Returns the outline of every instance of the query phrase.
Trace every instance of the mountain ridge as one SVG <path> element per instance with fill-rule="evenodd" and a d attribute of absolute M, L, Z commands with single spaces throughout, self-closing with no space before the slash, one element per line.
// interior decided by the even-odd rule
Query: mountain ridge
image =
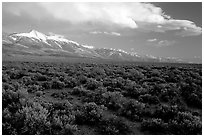
<path fill-rule="evenodd" d="M 36 30 L 32 30 L 27 33 L 16 33 L 6 34 L 8 33 L 3 34 L 2 40 L 3 50 L 1 51 L 8 53 L 17 52 L 33 54 L 46 55 L 70 56 L 96 58 L 109 59 L 126 61 L 134 61 L 155 62 L 164 62 L 183 63 L 182 60 L 178 59 L 173 59 L 157 57 L 145 55 L 140 55 L 135 52 L 128 52 L 121 49 L 105 48 L 96 48 L 96 47 L 84 44 L 80 44 L 77 42 L 70 40 L 66 39 L 64 36 L 55 34 L 47 35 L 40 32 Z"/>

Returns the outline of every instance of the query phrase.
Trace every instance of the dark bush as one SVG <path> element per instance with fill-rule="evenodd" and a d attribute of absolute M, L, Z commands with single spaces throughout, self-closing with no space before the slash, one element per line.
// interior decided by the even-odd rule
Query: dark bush
<path fill-rule="evenodd" d="M 106 105 L 104 104 L 106 99 L 104 98 L 103 93 L 106 93 L 107 91 L 107 89 L 103 87 L 99 87 L 93 91 L 88 90 L 84 93 L 86 93 L 84 99 L 83 97 L 83 101 L 88 102 L 94 102 L 98 105 L 104 105 L 102 104 Z"/>
<path fill-rule="evenodd" d="M 10 71 L 10 78 L 13 79 L 19 79 L 23 77 L 23 76 L 27 76 L 26 75 L 24 71 L 19 71 L 13 70 L 15 71 Z"/>
<path fill-rule="evenodd" d="M 66 89 L 67 88 L 75 88 L 73 87 L 77 86 L 77 80 L 75 78 L 71 77 L 66 77 L 64 81 Z"/>
<path fill-rule="evenodd" d="M 149 94 L 144 94 L 146 95 L 140 95 L 139 97 L 139 101 L 145 103 L 154 104 L 158 104 L 160 102 L 157 96 L 153 96 Z"/>
<path fill-rule="evenodd" d="M 2 74 L 2 82 L 9 82 L 10 80 L 10 76 L 6 74 Z"/>
<path fill-rule="evenodd" d="M 127 82 L 124 88 L 126 89 L 122 92 L 124 96 L 129 97 L 136 99 L 138 99 L 138 97 L 142 94 L 144 94 L 148 91 L 142 87 L 134 82 L 131 81 L 131 83 L 129 80 L 128 84 Z"/>
<path fill-rule="evenodd" d="M 88 78 L 86 76 L 82 75 L 80 75 L 79 77 L 78 75 L 78 80 L 80 84 L 86 84 Z"/>
<path fill-rule="evenodd" d="M 53 80 L 51 83 L 52 86 L 50 86 L 54 89 L 63 89 L 65 86 L 66 85 L 62 82 L 58 80 Z"/>
<path fill-rule="evenodd" d="M 174 106 L 162 105 L 162 106 L 156 109 L 153 115 L 154 115 L 155 118 L 160 118 L 166 122 L 167 122 L 171 119 L 172 119 L 177 115 L 178 111 L 178 107 L 176 105 Z"/>
<path fill-rule="evenodd" d="M 192 106 L 196 108 L 200 108 L 201 110 L 202 106 L 202 100 L 203 99 L 199 98 L 199 96 L 194 93 L 191 93 L 186 101 L 188 102 L 186 103 L 190 106 Z"/>
<path fill-rule="evenodd" d="M 33 79 L 32 81 L 31 77 L 27 76 L 25 76 L 22 78 L 23 84 L 25 84 L 27 86 L 33 83 Z"/>
<path fill-rule="evenodd" d="M 28 87 L 28 90 L 29 93 L 34 93 L 39 90 L 41 90 L 41 87 L 38 85 L 28 85 L 27 89 Z"/>
<path fill-rule="evenodd" d="M 39 81 L 47 81 L 48 80 L 47 76 L 39 74 L 36 75 L 36 80 Z"/>
<path fill-rule="evenodd" d="M 55 92 L 50 95 L 55 98 L 66 99 L 70 96 L 69 95 L 67 92 Z"/>
<path fill-rule="evenodd" d="M 153 119 L 144 120 L 142 121 L 141 126 L 141 130 L 145 131 L 145 130 L 149 131 L 153 134 L 166 134 L 166 130 L 168 127 L 168 123 L 163 123 L 165 122 L 161 119 L 155 118 L 151 118 Z"/>
<path fill-rule="evenodd" d="M 82 86 L 78 86 L 74 87 L 71 93 L 72 95 L 85 96 L 86 95 L 88 91 Z"/>
<path fill-rule="evenodd" d="M 98 129 L 98 132 L 103 135 L 123 135 L 130 134 L 130 131 L 127 124 L 126 124 L 124 120 L 116 116 L 112 115 L 107 118 L 104 118 L 100 121 Z"/>
<path fill-rule="evenodd" d="M 75 131 L 77 131 L 78 130 L 77 125 L 74 124 L 75 120 L 75 115 L 73 114 L 72 105 L 68 102 L 66 103 L 58 103 L 53 106 L 53 108 L 55 108 L 53 113 L 51 121 L 52 121 L 51 124 L 51 128 L 52 134 L 69 135 L 73 135 Z"/>
<path fill-rule="evenodd" d="M 145 106 L 146 105 L 142 103 L 132 99 L 128 99 L 130 100 L 125 100 L 127 101 L 123 103 L 123 107 L 119 110 L 120 115 L 122 115 L 134 121 L 141 121 L 142 114 L 142 110 L 144 110 Z"/>
<path fill-rule="evenodd" d="M 52 87 L 52 83 L 47 81 L 41 83 L 42 88 L 47 89 L 51 89 Z"/>
<path fill-rule="evenodd" d="M 187 112 L 178 112 L 178 113 L 177 117 L 169 122 L 169 132 L 173 133 L 171 134 L 187 135 L 201 135 L 202 133 L 202 122 L 200 118 L 196 116 L 193 116 L 191 113 Z"/>
<path fill-rule="evenodd" d="M 5 91 L 10 90 L 15 91 L 15 87 L 14 89 L 13 85 L 6 83 L 2 83 L 2 89 L 7 90 Z"/>
<path fill-rule="evenodd" d="M 36 93 L 36 97 L 37 96 L 39 97 L 43 95 L 43 92 L 41 91 L 37 91 Z"/>
<path fill-rule="evenodd" d="M 84 124 L 91 125 L 96 124 L 100 121 L 102 117 L 102 113 L 105 108 L 102 106 L 98 106 L 93 102 L 89 102 L 91 103 L 85 103 L 76 113 L 76 122 L 79 124 Z"/>
<path fill-rule="evenodd" d="M 86 88 L 89 90 L 94 90 L 102 85 L 103 84 L 99 82 L 92 78 L 89 78 L 86 84 Z"/>
<path fill-rule="evenodd" d="M 104 100 L 104 105 L 110 109 L 113 110 L 117 110 L 123 107 L 124 106 L 122 106 L 125 101 L 125 99 L 121 93 L 119 92 L 106 92 L 102 94 L 102 98 L 100 98 Z"/>

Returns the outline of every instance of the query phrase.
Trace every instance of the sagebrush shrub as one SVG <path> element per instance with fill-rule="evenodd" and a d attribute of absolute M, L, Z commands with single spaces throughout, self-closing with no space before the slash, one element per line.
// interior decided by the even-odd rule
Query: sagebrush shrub
<path fill-rule="evenodd" d="M 91 102 L 89 103 L 85 103 L 81 108 L 81 109 L 76 112 L 76 119 L 79 124 L 97 124 L 97 122 L 99 122 L 102 117 L 103 110 L 106 109 L 102 106 L 99 106 L 94 103 L 95 102 Z"/>
<path fill-rule="evenodd" d="M 125 99 L 123 96 L 120 92 L 106 92 L 102 94 L 102 98 L 104 101 L 104 105 L 110 109 L 113 110 L 117 110 L 123 107 L 124 106 L 122 106 Z"/>
<path fill-rule="evenodd" d="M 100 121 L 98 129 L 99 133 L 105 135 L 124 135 L 130 133 L 130 131 L 127 125 L 124 120 L 114 115 L 112 115 L 106 118 L 104 118 Z"/>
<path fill-rule="evenodd" d="M 48 117 L 49 113 L 48 110 L 41 106 L 39 103 L 33 102 L 34 103 L 30 106 L 26 106 L 21 109 L 19 113 L 24 117 L 24 125 L 21 130 L 22 134 L 32 134 L 30 135 L 37 134 L 49 134 L 50 122 L 49 120 L 48 122 Z"/>
<path fill-rule="evenodd" d="M 76 95 L 82 96 L 86 95 L 87 91 L 83 86 L 77 86 L 75 87 L 74 87 L 71 93 L 71 94 Z"/>
<path fill-rule="evenodd" d="M 94 90 L 98 87 L 102 85 L 102 83 L 95 80 L 96 79 L 90 78 L 89 78 L 86 84 L 86 88 L 90 90 Z"/>
<path fill-rule="evenodd" d="M 51 83 L 52 86 L 50 86 L 54 89 L 63 89 L 65 86 L 66 85 L 62 82 L 58 80 L 53 80 Z"/>
<path fill-rule="evenodd" d="M 202 133 L 202 122 L 200 118 L 201 117 L 195 116 L 194 117 L 191 113 L 187 112 L 178 112 L 177 117 L 169 122 L 169 132 L 170 132 L 174 134 L 192 135 L 201 135 Z"/>
<path fill-rule="evenodd" d="M 141 128 L 142 130 L 146 130 L 150 131 L 155 134 L 157 133 L 161 133 L 166 134 L 162 132 L 165 132 L 168 127 L 168 123 L 163 123 L 165 122 L 161 119 L 157 118 L 151 118 L 153 119 L 143 120 L 141 124 Z"/>

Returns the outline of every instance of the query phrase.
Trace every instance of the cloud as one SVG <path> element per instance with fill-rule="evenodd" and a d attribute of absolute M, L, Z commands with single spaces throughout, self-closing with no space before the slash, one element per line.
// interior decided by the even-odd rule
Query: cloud
<path fill-rule="evenodd" d="M 41 3 L 40 5 L 42 6 L 56 18 L 58 19 L 65 20 L 72 22 L 74 24 L 78 23 L 91 22 L 96 22 L 108 25 L 112 25 L 114 24 L 120 26 L 118 27 L 122 27 L 137 28 L 137 24 L 132 20 L 131 16 L 129 16 L 131 12 L 129 10 L 129 4 L 115 3 Z M 140 3 L 135 3 L 138 4 Z"/>
<path fill-rule="evenodd" d="M 176 33 L 176 35 L 179 35 L 183 37 L 190 36 L 196 36 L 201 34 L 202 33 L 202 29 L 200 28 L 195 28 L 197 27 L 192 28 L 188 27 L 184 27 L 184 30 L 180 30 L 182 31 Z"/>
<path fill-rule="evenodd" d="M 171 40 L 173 41 L 166 40 L 162 40 L 158 42 L 157 47 L 166 47 L 172 45 L 176 43 L 176 41 Z"/>
<path fill-rule="evenodd" d="M 163 28 L 164 32 L 166 30 L 176 30 L 180 31 L 175 34 L 178 35 L 185 37 L 186 36 L 193 36 L 200 35 L 202 32 L 202 28 L 195 26 L 197 25 L 193 22 L 188 20 L 179 20 L 171 19 L 167 21 L 162 25 L 164 26 L 160 28 L 161 29 Z"/>
<path fill-rule="evenodd" d="M 104 32 L 98 31 L 93 31 L 89 33 L 93 34 L 102 34 Z"/>
<path fill-rule="evenodd" d="M 158 32 L 163 33 L 167 31 L 175 31 L 175 35 L 178 35 L 183 37 L 190 36 L 196 36 L 202 34 L 202 28 L 195 25 L 195 23 L 191 21 L 187 20 L 181 20 L 169 19 L 160 24 L 150 23 L 146 23 L 142 22 L 138 23 L 139 28 L 143 30 L 150 31 Z"/>
<path fill-rule="evenodd" d="M 36 19 L 40 20 L 38 19 L 46 18 L 46 16 L 49 16 L 49 12 L 46 12 L 44 9 L 44 7 L 40 6 L 39 3 L 33 2 L 23 2 L 25 3 L 19 2 L 3 2 L 2 6 L 3 12 L 4 14 L 4 12 L 8 12 L 18 17 L 22 16 L 26 14 L 31 16 L 32 18 Z"/>
<path fill-rule="evenodd" d="M 55 36 L 59 38 L 66 38 L 62 35 L 53 33 L 54 32 L 51 32 L 47 33 L 51 36 Z"/>
<path fill-rule="evenodd" d="M 104 34 L 116 36 L 121 36 L 121 34 L 116 32 L 103 32 Z"/>
<path fill-rule="evenodd" d="M 146 40 L 149 42 L 153 42 L 158 40 L 155 38 L 154 39 L 150 39 Z"/>
<path fill-rule="evenodd" d="M 93 31 L 89 33 L 94 34 L 103 34 L 115 36 L 121 36 L 121 34 L 116 32 L 109 32 L 103 31 L 105 32 L 97 31 Z"/>
<path fill-rule="evenodd" d="M 148 43 L 147 44 L 151 46 L 158 47 L 158 48 L 161 47 L 165 47 L 173 45 L 177 42 L 173 40 L 159 40 L 155 38 L 153 39 L 148 39 L 147 41 Z"/>
<path fill-rule="evenodd" d="M 121 36 L 121 34 L 116 32 L 111 32 L 111 35 L 120 36 Z"/>
<path fill-rule="evenodd" d="M 74 25 L 78 25 L 86 23 L 92 24 L 94 26 L 100 25 L 105 26 L 104 28 L 110 27 L 111 32 L 115 28 L 120 29 L 122 28 L 139 29 L 158 32 L 165 32 L 171 30 L 175 30 L 177 35 L 184 36 L 182 37 L 188 36 L 192 36 L 201 35 L 202 31 L 201 27 L 196 26 L 194 22 L 188 20 L 184 20 L 174 19 L 168 15 L 165 14 L 161 7 L 158 7 L 152 4 L 148 3 L 141 3 L 137 2 L 131 3 L 132 2 L 116 3 L 101 3 L 97 2 L 97 3 L 92 2 L 80 3 L 79 2 L 75 3 L 70 3 L 72 2 L 66 3 L 59 2 L 57 3 L 19 3 L 3 4 L 3 10 L 9 11 L 11 13 L 16 16 L 20 16 L 25 12 L 33 18 L 40 20 L 49 16 L 54 18 L 55 20 L 66 21 Z M 39 8 L 41 10 L 35 10 Z M 115 35 L 119 35 L 116 32 Z"/>

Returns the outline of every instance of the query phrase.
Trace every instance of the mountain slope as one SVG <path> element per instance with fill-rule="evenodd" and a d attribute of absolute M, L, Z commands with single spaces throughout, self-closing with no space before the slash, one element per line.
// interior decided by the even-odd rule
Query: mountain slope
<path fill-rule="evenodd" d="M 3 54 L 28 54 L 35 55 L 64 56 L 86 57 L 92 58 L 113 59 L 111 60 L 133 61 L 138 61 L 159 62 L 178 62 L 178 60 L 176 59 L 167 59 L 144 55 L 137 55 L 139 54 L 133 52 L 129 53 L 125 51 L 120 49 L 104 48 L 96 48 L 92 46 L 86 45 L 82 45 L 74 41 L 66 39 L 64 36 L 52 34 L 53 35 L 46 35 L 42 33 L 35 30 L 31 30 L 30 32 L 26 33 L 15 33 L 11 34 L 3 33 L 2 38 L 2 48 Z"/>

